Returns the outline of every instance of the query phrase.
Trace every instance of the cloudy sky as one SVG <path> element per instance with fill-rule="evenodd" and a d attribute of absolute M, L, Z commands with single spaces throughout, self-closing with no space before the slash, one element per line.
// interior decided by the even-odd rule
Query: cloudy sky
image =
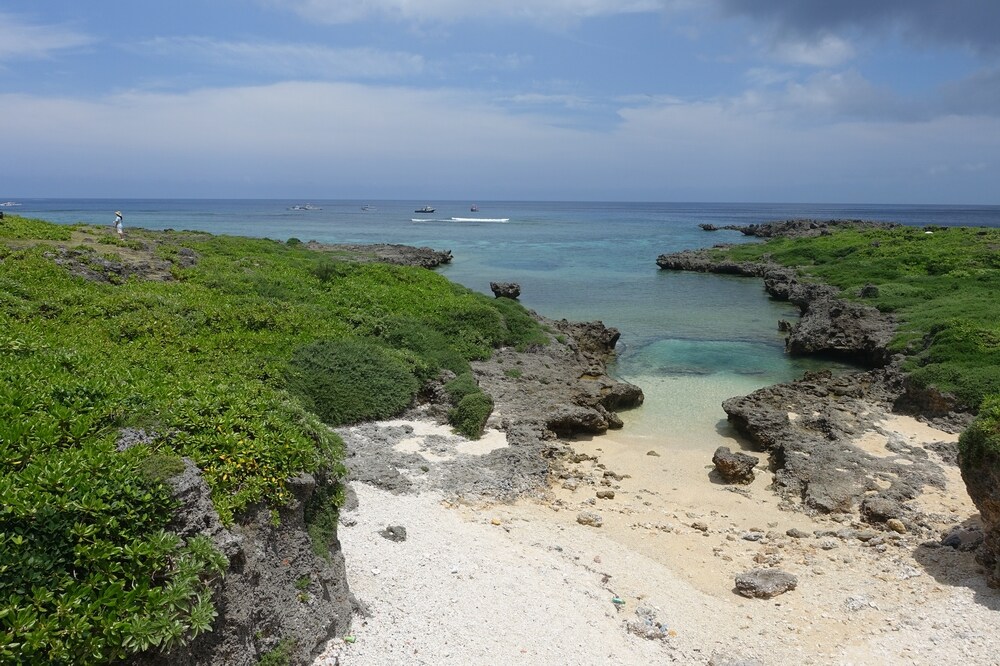
<path fill-rule="evenodd" d="M 1000 204 L 1000 2 L 996 0 L 283 0 L 45 0 L 0 0 L 0 197 L 254 197 L 803 202 Z"/>

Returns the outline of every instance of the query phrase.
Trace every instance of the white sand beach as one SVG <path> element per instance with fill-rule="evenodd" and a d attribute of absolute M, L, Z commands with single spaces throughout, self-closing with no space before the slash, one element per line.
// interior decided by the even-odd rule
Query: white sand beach
<path fill-rule="evenodd" d="M 340 532 L 351 589 L 369 611 L 368 617 L 355 616 L 349 641 L 333 640 L 315 665 L 450 664 L 699 664 L 935 664 L 956 659 L 965 664 L 997 664 L 1000 656 L 1000 593 L 987 588 L 971 553 L 948 547 L 924 548 L 909 534 L 882 533 L 882 545 L 833 535 L 852 524 L 781 509 L 765 469 L 750 486 L 729 487 L 709 480 L 711 446 L 666 447 L 622 432 L 574 442 L 574 450 L 598 458 L 579 463 L 570 478 L 536 497 L 509 504 L 477 505 L 447 502 L 435 491 L 400 496 L 358 483 L 359 509 L 344 515 Z M 946 487 L 923 494 L 924 508 L 950 524 L 974 524 L 977 516 L 956 468 L 949 466 Z M 755 567 L 777 567 L 798 577 L 798 588 L 769 600 L 745 598 L 734 592 L 734 577 Z M 892 416 L 879 424 L 881 432 L 896 432 L 915 445 L 956 439 L 907 417 Z M 408 538 L 399 543 L 378 534 L 389 525 L 404 525 Z M 595 511 L 604 521 L 600 528 L 577 523 L 580 511 Z M 661 638 L 644 638 L 628 628 L 659 627 Z M 433 433 L 437 425 L 413 423 L 416 438 Z M 866 433 L 862 446 L 878 447 L 878 432 Z M 614 490 L 614 499 L 597 499 L 597 490 Z M 792 527 L 802 531 L 802 539 L 786 535 Z M 419 452 L 419 441 L 407 443 Z"/>

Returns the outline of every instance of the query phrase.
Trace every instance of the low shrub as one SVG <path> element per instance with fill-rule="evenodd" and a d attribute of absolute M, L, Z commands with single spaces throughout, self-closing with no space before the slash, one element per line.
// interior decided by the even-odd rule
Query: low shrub
<path fill-rule="evenodd" d="M 469 394 L 481 393 L 480 387 L 471 372 L 466 372 L 456 376 L 456 377 L 444 385 L 445 392 L 447 392 L 452 403 L 456 404 Z"/>
<path fill-rule="evenodd" d="M 491 397 L 479 391 L 465 395 L 449 413 L 449 421 L 457 432 L 470 439 L 477 439 L 481 436 L 486 423 L 494 407 L 494 403 Z"/>
<path fill-rule="evenodd" d="M 973 468 L 981 464 L 988 456 L 1000 463 L 1000 395 L 994 395 L 983 402 L 976 420 L 961 435 L 959 439 L 959 450 L 963 469 Z"/>
<path fill-rule="evenodd" d="M 302 399 L 309 409 L 330 425 L 340 425 L 387 418 L 398 414 L 410 405 L 419 387 L 418 382 L 399 354 L 369 341 L 354 339 L 313 342 L 295 351 L 292 356 L 287 380 L 289 388 Z"/>

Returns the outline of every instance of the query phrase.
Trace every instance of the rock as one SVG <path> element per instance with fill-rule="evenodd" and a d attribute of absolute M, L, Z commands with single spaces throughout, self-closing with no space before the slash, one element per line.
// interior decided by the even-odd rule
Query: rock
<path fill-rule="evenodd" d="M 878 287 L 872 284 L 867 284 L 859 290 L 858 295 L 861 298 L 876 298 L 880 295 L 880 291 Z"/>
<path fill-rule="evenodd" d="M 976 551 L 976 559 L 986 570 L 987 583 L 992 587 L 1000 589 L 1000 453 L 981 444 L 982 451 L 977 455 L 971 456 L 960 452 L 959 458 L 961 473 L 970 497 L 979 511 L 983 526 L 984 534 L 983 545 Z M 984 429 L 991 426 L 979 426 Z"/>
<path fill-rule="evenodd" d="M 659 620 L 654 609 L 647 606 L 639 606 L 635 612 L 638 619 L 627 622 L 627 628 L 629 632 L 648 640 L 664 640 L 670 636 L 669 629 L 667 625 Z"/>
<path fill-rule="evenodd" d="M 786 531 L 786 535 L 793 538 L 799 539 L 803 538 L 807 538 L 811 535 L 804 531 L 797 528 L 791 528 Z"/>
<path fill-rule="evenodd" d="M 582 525 L 596 527 L 601 527 L 603 523 L 603 519 L 599 514 L 592 512 L 585 512 L 587 511 L 579 513 L 577 517 L 577 522 Z"/>
<path fill-rule="evenodd" d="M 496 282 L 490 282 L 490 287 L 496 298 L 500 298 L 503 297 L 513 299 L 517 299 L 521 292 L 520 286 L 518 283 Z"/>
<path fill-rule="evenodd" d="M 609 428 L 608 422 L 597 410 L 577 405 L 560 405 L 549 416 L 544 426 L 549 430 L 561 435 L 567 435 L 579 433 L 604 434 Z"/>
<path fill-rule="evenodd" d="M 406 541 L 407 535 L 405 527 L 396 525 L 398 526 L 388 526 L 379 532 L 380 535 L 391 541 L 398 542 Z"/>
<path fill-rule="evenodd" d="M 709 527 L 705 522 L 697 521 L 691 524 L 691 528 L 703 532 L 708 532 Z"/>
<path fill-rule="evenodd" d="M 731 483 L 749 484 L 755 479 L 753 469 L 759 462 L 758 458 L 744 454 L 740 452 L 732 453 L 728 447 L 720 446 L 715 452 L 712 460 L 723 479 Z"/>
<path fill-rule="evenodd" d="M 735 579 L 735 585 L 738 593 L 747 597 L 769 599 L 773 597 L 795 589 L 797 585 L 797 577 L 786 572 L 776 569 L 755 569 L 739 575 Z"/>
<path fill-rule="evenodd" d="M 895 532 L 902 534 L 907 532 L 907 529 L 904 523 L 900 520 L 896 518 L 891 518 L 885 522 L 887 527 Z"/>
<path fill-rule="evenodd" d="M 861 515 L 863 519 L 870 523 L 886 523 L 890 520 L 895 520 L 900 518 L 903 514 L 903 508 L 898 502 L 882 497 L 867 497 L 862 503 L 860 509 Z"/>
<path fill-rule="evenodd" d="M 598 499 L 614 499 L 616 493 L 612 490 L 598 490 L 596 494 Z"/>
<path fill-rule="evenodd" d="M 657 457 L 660 457 L 660 454 L 654 450 L 651 450 L 646 453 L 647 456 Z"/>
<path fill-rule="evenodd" d="M 129 666 L 172 666 L 176 664 L 197 664 L 201 666 L 249 666 L 258 662 L 261 654 L 272 651 L 280 639 L 288 639 L 292 646 L 289 663 L 309 663 L 327 640 L 348 630 L 355 601 L 348 588 L 342 552 L 335 531 L 330 534 L 326 557 L 317 554 L 304 517 L 314 499 L 331 497 L 336 480 L 302 474 L 288 482 L 294 499 L 278 509 L 280 521 L 273 520 L 272 510 L 262 503 L 248 509 L 232 526 L 222 527 L 211 501 L 211 492 L 196 466 L 186 458 L 184 472 L 168 481 L 182 505 L 169 529 L 188 538 L 195 532 L 206 534 L 230 561 L 225 576 L 215 582 L 213 598 L 218 614 L 209 632 L 202 633 L 191 642 L 162 653 L 155 648 L 128 658 Z M 310 594 L 309 603 L 302 602 L 297 584 L 306 577 L 322 594 Z"/>
<path fill-rule="evenodd" d="M 981 529 L 974 527 L 969 527 L 957 526 L 950 531 L 947 535 L 942 538 L 939 545 L 953 548 L 962 551 L 975 551 L 984 541 L 984 535 Z"/>

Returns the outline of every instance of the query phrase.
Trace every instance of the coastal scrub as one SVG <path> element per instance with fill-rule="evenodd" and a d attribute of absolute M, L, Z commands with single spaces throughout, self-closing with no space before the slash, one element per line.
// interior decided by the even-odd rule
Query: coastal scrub
<path fill-rule="evenodd" d="M 843 295 L 869 304 L 895 317 L 899 325 L 890 351 L 906 354 L 903 367 L 916 387 L 930 387 L 954 395 L 963 406 L 975 411 L 986 397 L 1000 392 L 1000 229 L 953 227 L 918 228 L 910 227 L 843 227 L 820 236 L 770 239 L 765 243 L 739 245 L 711 250 L 711 256 L 739 261 L 770 261 L 797 268 L 802 279 L 822 282 L 841 288 Z"/>
<path fill-rule="evenodd" d="M 167 531 L 176 505 L 167 481 L 183 455 L 200 467 L 223 523 L 239 522 L 244 509 L 258 504 L 278 508 L 292 499 L 288 480 L 304 472 L 329 481 L 310 510 L 314 539 L 328 547 L 335 537 L 334 508 L 344 471 L 342 442 L 328 426 L 397 414 L 409 405 L 421 384 L 444 370 L 467 371 L 469 360 L 489 357 L 494 346 L 538 344 L 546 337 L 523 310 L 462 288 L 425 269 L 350 261 L 295 243 L 184 232 L 130 231 L 128 244 L 110 237 L 109 230 L 85 225 L 64 226 L 7 215 L 0 225 L 0 600 L 0 662 L 94 663 L 115 661 L 148 648 L 164 649 L 187 642 L 210 627 L 215 616 L 209 589 L 228 566 L 207 539 L 183 540 Z"/>

